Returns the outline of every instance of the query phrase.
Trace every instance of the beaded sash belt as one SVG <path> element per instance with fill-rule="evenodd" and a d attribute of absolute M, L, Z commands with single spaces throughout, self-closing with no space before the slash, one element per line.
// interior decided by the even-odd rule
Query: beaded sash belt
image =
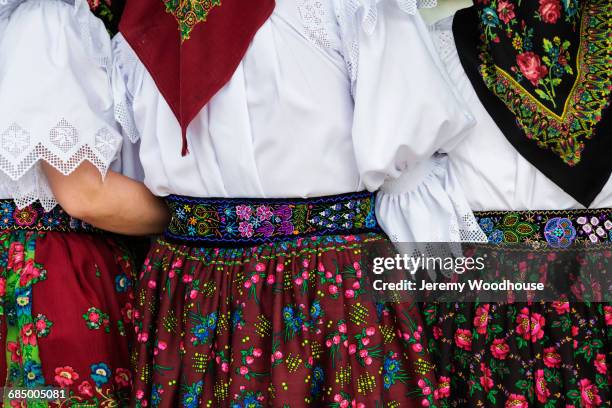
<path fill-rule="evenodd" d="M 375 194 L 368 192 L 360 192 L 339 195 L 302 199 L 197 198 L 173 195 L 166 198 L 172 216 L 171 221 L 163 236 L 169 241 L 196 246 L 213 247 L 251 246 L 260 244 L 294 239 L 298 237 L 330 235 L 347 235 L 370 232 L 382 232 L 375 218 Z"/>
<path fill-rule="evenodd" d="M 608 243 L 612 242 L 612 209 L 585 209 L 583 210 L 542 211 L 497 211 L 475 212 L 476 219 L 491 243 L 530 243 L 541 242 L 552 248 L 566 248 L 573 244 L 585 244 Z"/>
<path fill-rule="evenodd" d="M 47 213 L 39 203 L 32 204 L 22 209 L 17 208 L 13 200 L 7 199 L 0 199 L 0 231 L 15 230 L 44 231 L 71 232 L 102 232 L 90 225 L 72 217 L 65 212 L 59 205 Z"/>

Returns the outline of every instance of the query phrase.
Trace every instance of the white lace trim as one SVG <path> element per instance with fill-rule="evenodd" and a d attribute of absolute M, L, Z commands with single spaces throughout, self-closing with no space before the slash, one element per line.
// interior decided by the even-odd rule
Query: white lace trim
<path fill-rule="evenodd" d="M 429 30 L 436 49 L 442 61 L 447 61 L 450 56 L 455 53 L 454 37 L 452 31 L 453 16 L 450 16 L 430 25 Z"/>
<path fill-rule="evenodd" d="M 0 171 L 0 190 L 14 199 L 18 207 L 22 208 L 37 201 L 48 211 L 58 205 L 40 164 L 40 160 L 46 161 L 63 174 L 67 175 L 74 171 L 83 161 L 88 161 L 96 167 L 104 177 L 121 146 L 123 139 L 116 129 L 105 126 L 103 121 L 92 130 L 93 122 L 74 124 L 65 118 L 58 117 L 56 124 L 45 130 L 35 118 L 31 125 L 6 118 L 0 122 Z M 88 4 L 84 0 L 62 1 L 71 5 L 73 17 L 79 31 L 80 39 L 88 55 L 110 76 L 111 56 L 109 45 L 100 42 L 99 36 L 101 21 L 91 14 Z M 8 17 L 23 0 L 0 0 L 0 16 Z M 2 2 L 10 7 L 8 13 Z"/>
<path fill-rule="evenodd" d="M 113 63 L 111 78 L 114 102 L 114 113 L 115 119 L 121 127 L 123 133 L 133 144 L 141 138 L 133 115 L 133 96 L 129 89 L 128 78 L 127 73 L 131 72 L 134 73 L 139 63 L 138 57 L 124 39 L 121 34 L 117 34 L 112 42 Z"/>
<path fill-rule="evenodd" d="M 432 160 L 411 172 L 402 174 L 399 178 L 387 181 L 381 186 L 380 191 L 384 196 L 420 194 L 419 192 L 422 187 L 440 185 L 443 189 L 444 194 L 435 197 L 440 203 L 449 199 L 450 206 L 439 205 L 440 208 L 453 208 L 449 213 L 437 215 L 442 217 L 448 224 L 447 232 L 442 232 L 443 236 L 429 236 L 428 242 L 488 242 L 487 238 L 476 220 L 463 191 L 456 182 L 449 180 L 446 156 L 437 155 Z M 398 238 L 390 235 L 392 241 L 398 242 Z"/>
<path fill-rule="evenodd" d="M 0 183 L 4 185 L 4 189 L 10 191 L 18 206 L 22 207 L 30 204 L 39 199 L 47 211 L 57 204 L 39 165 L 40 160 L 46 161 L 63 174 L 67 175 L 74 171 L 83 161 L 87 160 L 97 168 L 104 177 L 122 143 L 122 137 L 113 129 L 102 127 L 93 134 L 83 135 L 65 119 L 60 119 L 55 127 L 50 129 L 46 135 L 34 134 L 18 124 L 14 122 L 5 129 L 0 130 L 0 169 L 6 175 Z"/>
<path fill-rule="evenodd" d="M 382 1 L 396 1 L 400 9 L 407 14 L 412 15 L 416 14 L 419 8 L 432 8 L 437 6 L 437 0 L 335 0 L 335 11 L 338 24 L 341 34 L 344 58 L 346 62 L 351 82 L 354 86 L 357 76 L 359 56 L 359 30 L 362 29 L 365 33 L 370 34 L 374 33 L 378 18 L 378 3 Z"/>
<path fill-rule="evenodd" d="M 317 46 L 323 49 L 337 48 L 340 45 L 338 35 L 334 31 L 336 24 L 334 11 L 330 0 L 297 0 L 297 8 L 301 18 L 306 36 Z"/>

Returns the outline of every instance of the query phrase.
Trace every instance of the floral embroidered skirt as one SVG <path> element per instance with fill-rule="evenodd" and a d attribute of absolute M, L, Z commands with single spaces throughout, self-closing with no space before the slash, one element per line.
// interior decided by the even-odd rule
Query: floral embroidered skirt
<path fill-rule="evenodd" d="M 164 239 L 160 239 L 151 250 L 139 280 L 135 315 L 137 342 L 134 404 L 138 407 L 294 407 L 317 406 L 342 407 L 396 407 L 427 406 L 433 403 L 433 368 L 423 343 L 421 314 L 416 304 L 376 304 L 364 294 L 363 245 L 386 239 L 375 224 L 373 196 L 364 193 L 327 198 L 323 200 L 281 201 L 209 200 L 172 197 L 168 201 L 174 217 Z"/>
<path fill-rule="evenodd" d="M 1 385 L 12 388 L 59 387 L 65 389 L 65 399 L 47 401 L 22 401 L 5 399 L 4 406 L 28 407 L 51 406 L 125 407 L 131 394 L 131 378 L 129 361 L 128 340 L 133 334 L 131 319 L 133 298 L 132 285 L 134 270 L 131 255 L 114 240 L 71 218 L 58 207 L 46 214 L 39 206 L 33 205 L 19 211 L 10 200 L 2 200 L 0 204 L 2 229 L 0 233 L 0 289 L 1 301 L 0 316 L 1 328 L 0 337 L 6 358 L 0 359 Z"/>
<path fill-rule="evenodd" d="M 611 403 L 610 385 L 611 381 L 610 366 L 612 355 L 612 305 L 605 303 L 571 303 L 561 299 L 554 302 L 514 303 L 431 303 L 426 305 L 424 311 L 430 351 L 437 365 L 438 386 L 434 394 L 435 404 L 442 407 L 581 407 L 586 408 L 609 407 Z M 529 243 L 549 248 L 563 248 L 572 244 L 590 246 L 610 241 L 612 226 L 612 211 L 607 210 L 566 212 L 497 212 L 475 213 L 481 226 L 492 243 Z M 599 255 L 580 259 L 580 263 L 608 263 L 612 261 L 610 250 Z M 553 273 L 552 259 L 548 258 L 551 263 L 543 262 L 538 269 L 540 274 Z"/>

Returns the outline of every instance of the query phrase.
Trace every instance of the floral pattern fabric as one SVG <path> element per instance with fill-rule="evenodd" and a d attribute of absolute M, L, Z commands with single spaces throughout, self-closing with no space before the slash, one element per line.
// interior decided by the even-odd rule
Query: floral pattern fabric
<path fill-rule="evenodd" d="M 500 211 L 477 212 L 477 220 L 482 231 L 487 235 L 489 242 L 494 244 L 507 243 L 528 243 L 535 247 L 562 248 L 567 248 L 573 245 L 586 245 L 602 243 L 612 243 L 612 209 L 586 209 L 584 210 L 550 211 L 522 211 L 518 212 Z"/>
<path fill-rule="evenodd" d="M 13 200 L 4 199 L 0 199 L 0 230 L 9 231 L 7 230 L 16 231 L 20 230 L 29 231 L 33 231 L 80 232 L 101 232 L 92 226 L 69 216 L 60 206 L 56 206 L 50 211 L 45 211 L 43 207 L 38 203 L 19 209 Z"/>
<path fill-rule="evenodd" d="M 117 407 L 127 405 L 131 392 L 132 376 L 129 367 L 128 343 L 132 337 L 133 265 L 131 254 L 112 239 L 84 232 L 5 230 L 0 231 L 0 306 L 1 343 L 4 348 L 6 358 L 0 359 L 1 386 L 24 388 L 51 386 L 66 389 L 67 399 L 51 401 L 4 401 L 4 406 L 18 407 L 73 406 Z"/>
<path fill-rule="evenodd" d="M 481 59 L 480 72 L 487 86 L 513 112 L 528 138 L 534 140 L 540 147 L 552 150 L 566 165 L 575 166 L 580 162 L 585 143 L 594 136 L 594 128 L 600 122 L 603 111 L 609 104 L 611 65 L 609 54 L 609 22 L 612 15 L 609 1 L 603 0 L 581 2 L 577 0 L 543 0 L 521 3 L 514 0 L 481 1 L 478 10 L 484 36 L 479 55 Z"/>
<path fill-rule="evenodd" d="M 375 216 L 375 195 L 368 191 L 348 194 L 308 199 L 279 199 L 275 200 L 257 199 L 236 199 L 194 198 L 172 195 L 165 199 L 173 217 L 164 235 L 168 241 L 188 242 L 193 245 L 219 246 L 254 245 L 286 239 L 316 235 L 341 235 L 353 232 L 380 232 Z"/>
<path fill-rule="evenodd" d="M 382 235 L 370 233 L 344 236 L 333 235 L 299 238 L 244 248 L 202 248 L 173 244 L 160 240 L 153 247 L 140 277 L 136 312 L 137 341 L 134 407 L 308 407 L 389 407 L 434 406 L 432 365 L 425 348 L 424 329 L 418 305 L 413 303 L 377 304 L 365 295 L 362 251 L 364 244 L 384 240 Z"/>
<path fill-rule="evenodd" d="M 423 306 L 429 349 L 436 364 L 438 388 L 434 394 L 436 405 L 443 407 L 479 406 L 484 407 L 584 407 L 593 408 L 610 406 L 612 395 L 610 391 L 612 348 L 612 305 L 605 303 L 573 303 L 561 299 L 552 302 L 514 303 L 430 303 Z M 585 256 L 577 260 L 583 265 L 588 262 L 594 268 L 609 263 L 612 251 L 606 250 L 610 245 L 608 218 L 611 210 L 584 210 L 580 211 L 504 212 L 476 212 L 477 219 L 492 243 L 529 243 L 536 250 L 550 248 L 566 248 L 570 245 L 596 246 L 605 245 L 595 256 Z M 548 262 L 537 263 L 538 274 L 554 273 L 554 253 L 550 253 Z"/>
<path fill-rule="evenodd" d="M 165 5 L 166 11 L 175 17 L 179 26 L 180 35 L 183 41 L 188 40 L 193 29 L 197 24 L 206 22 L 207 19 L 210 12 L 213 8 L 221 6 L 221 0 L 163 0 Z"/>
<path fill-rule="evenodd" d="M 612 150 L 610 104 L 612 61 L 609 56 L 609 41 L 611 30 L 612 8 L 607 0 L 536 0 L 530 1 L 508 0 L 475 0 L 474 6 L 457 11 L 453 20 L 453 35 L 459 59 L 466 75 L 483 106 L 505 137 L 522 157 L 587 209 L 605 186 L 612 173 L 612 163 L 607 154 Z"/>

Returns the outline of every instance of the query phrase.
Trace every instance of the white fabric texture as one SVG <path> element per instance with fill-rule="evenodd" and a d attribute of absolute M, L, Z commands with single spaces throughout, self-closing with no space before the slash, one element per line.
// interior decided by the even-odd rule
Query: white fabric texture
<path fill-rule="evenodd" d="M 186 130 L 190 154 L 181 157 L 181 133 L 179 125 L 150 75 L 121 35 L 115 36 L 113 81 L 118 104 L 119 121 L 125 126 L 130 137 L 140 134 L 140 158 L 144 168 L 145 184 L 158 196 L 173 194 L 201 197 L 314 197 L 369 189 L 373 191 L 380 189 L 377 216 L 389 236 L 418 241 L 457 240 L 463 235 L 458 229 L 469 227 L 473 217 L 460 191 L 451 199 L 445 189 L 443 167 L 429 163 L 433 153 L 452 148 L 472 122 L 470 115 L 451 92 L 425 25 L 416 9 L 416 1 L 290 0 L 278 1 L 273 14 L 258 32 L 233 77 L 202 110 Z M 412 180 L 408 189 L 389 192 L 382 186 L 400 177 Z M 440 220 L 441 229 L 435 231 L 412 222 L 418 219 Z M 417 166 L 428 171 L 416 171 Z"/>
<path fill-rule="evenodd" d="M 123 138 L 114 119 L 114 101 L 110 83 L 112 57 L 110 39 L 102 22 L 91 13 L 85 0 L 67 2 L 56 0 L 27 0 L 12 8 L 10 13 L 1 13 L 3 31 L 0 42 L 0 197 L 14 199 L 20 208 L 37 200 L 49 211 L 57 204 L 40 165 L 40 160 L 45 160 L 65 175 L 71 173 L 85 160 L 92 162 L 104 176 L 121 149 Z"/>
<path fill-rule="evenodd" d="M 436 47 L 444 63 L 452 82 L 475 116 L 476 126 L 468 130 L 466 135 L 448 155 L 448 172 L 463 191 L 470 192 L 467 196 L 470 207 L 475 211 L 500 210 L 555 210 L 580 209 L 585 208 L 555 184 L 519 154 L 507 140 L 480 101 L 461 65 L 452 34 L 452 16 L 432 25 L 431 30 Z M 591 205 L 591 208 L 612 208 L 612 178 Z"/>

